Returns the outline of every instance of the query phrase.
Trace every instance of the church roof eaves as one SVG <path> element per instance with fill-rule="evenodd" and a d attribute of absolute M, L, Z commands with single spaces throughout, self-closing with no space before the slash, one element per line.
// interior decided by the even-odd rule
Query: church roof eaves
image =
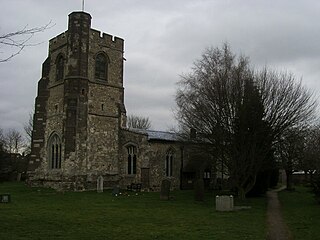
<path fill-rule="evenodd" d="M 159 141 L 169 141 L 174 142 L 181 141 L 176 133 L 172 132 L 159 131 L 142 129 L 131 128 L 128 130 L 137 133 L 144 134 L 148 136 L 148 140 L 150 141 L 154 140 L 154 141 L 158 140 Z"/>

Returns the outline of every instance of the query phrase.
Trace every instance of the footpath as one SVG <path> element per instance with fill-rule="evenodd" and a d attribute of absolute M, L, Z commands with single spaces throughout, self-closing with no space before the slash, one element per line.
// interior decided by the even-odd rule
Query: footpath
<path fill-rule="evenodd" d="M 285 189 L 285 187 L 283 187 L 276 190 L 272 190 L 267 192 L 268 201 L 267 214 L 267 240 L 291 240 L 293 239 L 288 227 L 284 221 L 281 212 L 281 206 L 278 197 L 278 192 Z"/>

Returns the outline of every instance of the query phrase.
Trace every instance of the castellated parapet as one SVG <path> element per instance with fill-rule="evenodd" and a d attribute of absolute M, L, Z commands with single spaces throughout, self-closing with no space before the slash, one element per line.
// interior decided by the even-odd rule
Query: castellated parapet
<path fill-rule="evenodd" d="M 123 52 L 124 50 L 124 41 L 122 38 L 105 33 L 95 29 L 90 29 L 90 37 L 91 41 L 96 41 L 100 44 L 104 46 L 110 47 L 112 48 Z M 49 40 L 49 52 L 51 52 L 62 47 L 63 46 L 67 44 L 67 39 L 68 31 L 66 31 Z"/>
<path fill-rule="evenodd" d="M 53 37 L 50 41 L 49 39 L 49 52 L 53 52 L 52 51 L 61 47 L 67 44 L 67 32 L 68 31 L 64 32 L 54 38 Z"/>
<path fill-rule="evenodd" d="M 105 33 L 103 33 L 97 30 L 93 29 L 91 29 L 91 36 L 99 41 L 100 44 L 111 47 L 115 49 L 123 51 L 124 49 L 124 40 L 121 38 Z M 98 40 L 99 38 L 101 40 Z"/>
<path fill-rule="evenodd" d="M 123 51 L 124 49 L 124 41 L 122 38 L 105 33 L 94 29 L 91 29 L 91 39 L 94 39 L 100 42 L 100 44 L 111 47 L 118 50 Z M 49 52 L 67 44 L 67 37 L 68 31 L 66 31 L 49 40 Z"/>

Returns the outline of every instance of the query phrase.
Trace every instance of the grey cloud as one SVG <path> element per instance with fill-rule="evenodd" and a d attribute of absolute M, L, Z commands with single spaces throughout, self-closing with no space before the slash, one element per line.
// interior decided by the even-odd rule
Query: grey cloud
<path fill-rule="evenodd" d="M 85 9 L 92 15 L 92 28 L 118 36 L 125 39 L 125 77 L 124 81 L 126 106 L 128 113 L 135 113 L 150 117 L 155 129 L 166 129 L 174 124 L 172 109 L 174 105 L 174 95 L 179 75 L 189 71 L 194 61 L 199 58 L 206 47 L 216 47 L 227 41 L 234 52 L 249 56 L 253 65 L 260 67 L 268 64 L 279 69 L 287 69 L 295 73 L 298 78 L 302 76 L 305 84 L 319 93 L 320 86 L 318 79 L 319 74 L 320 48 L 318 41 L 320 37 L 320 16 L 318 12 L 320 1 L 263 1 L 249 0 L 245 1 L 179 0 L 148 1 L 144 0 L 131 0 L 111 1 L 91 0 L 86 2 Z M 32 107 L 36 93 L 37 82 L 41 75 L 41 65 L 47 56 L 48 40 L 67 29 L 68 13 L 81 9 L 81 1 L 68 1 L 12 0 L 2 3 L 1 25 L 0 32 L 7 31 L 24 26 L 40 26 L 52 20 L 55 26 L 41 34 L 36 35 L 32 41 L 44 43 L 27 49 L 10 63 L 0 64 L 0 127 L 8 126 L 21 128 L 22 123 L 28 120 L 28 113 Z"/>

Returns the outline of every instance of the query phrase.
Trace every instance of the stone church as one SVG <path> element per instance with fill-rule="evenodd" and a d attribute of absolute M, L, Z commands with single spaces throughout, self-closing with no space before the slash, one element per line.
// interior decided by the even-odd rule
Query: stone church
<path fill-rule="evenodd" d="M 49 54 L 42 66 L 42 76 L 38 83 L 38 90 L 35 102 L 31 157 L 28 168 L 28 183 L 32 186 L 44 186 L 62 190 L 71 190 L 78 191 L 96 189 L 98 177 L 102 175 L 105 189 L 117 185 L 123 188 L 132 183 L 141 183 L 144 189 L 158 191 L 163 179 L 170 179 L 172 188 L 179 189 L 191 188 L 196 177 L 203 177 L 207 186 L 210 184 L 212 168 L 208 157 L 196 154 L 190 141 L 181 141 L 175 133 L 134 129 L 127 129 L 126 124 L 126 111 L 124 103 L 123 71 L 124 67 L 124 40 L 96 30 L 91 28 L 91 15 L 84 12 L 72 12 L 69 16 L 69 21 L 67 30 L 49 41 Z"/>

